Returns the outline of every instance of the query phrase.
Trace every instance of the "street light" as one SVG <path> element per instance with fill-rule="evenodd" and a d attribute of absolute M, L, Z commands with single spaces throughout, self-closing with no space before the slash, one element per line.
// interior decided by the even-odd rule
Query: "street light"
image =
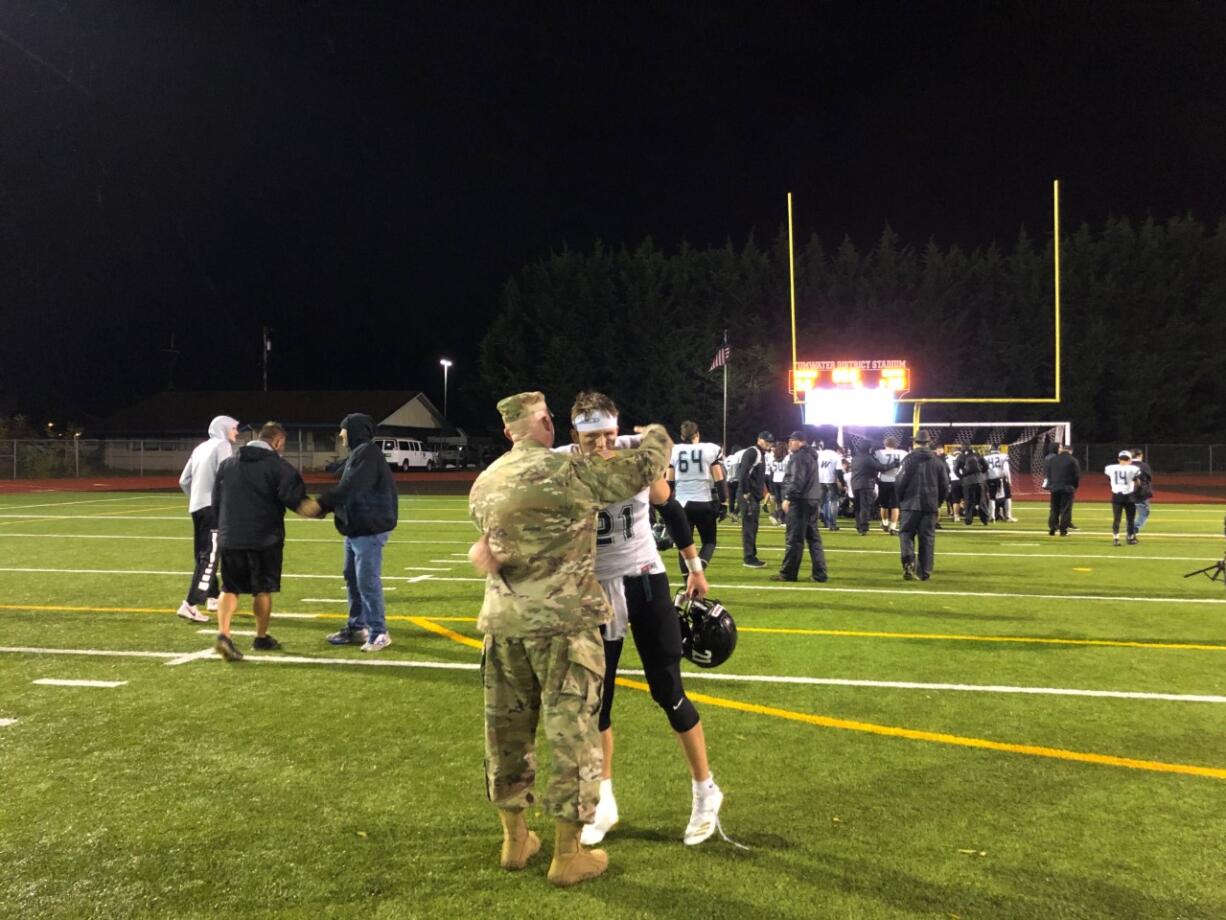
<path fill-rule="evenodd" d="M 450 359 L 442 358 L 439 363 L 443 367 L 444 375 L 444 419 L 446 420 L 448 413 L 448 372 L 453 363 Z"/>

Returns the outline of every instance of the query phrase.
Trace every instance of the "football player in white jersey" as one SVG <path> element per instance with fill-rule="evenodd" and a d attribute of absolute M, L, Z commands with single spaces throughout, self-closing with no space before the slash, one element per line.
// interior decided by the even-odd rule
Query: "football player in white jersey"
<path fill-rule="evenodd" d="M 1127 520 L 1127 542 L 1132 545 L 1137 543 L 1135 519 L 1136 511 L 1136 480 L 1143 473 L 1133 462 L 1131 451 L 1121 450 L 1118 455 L 1118 462 L 1107 466 L 1104 471 L 1109 480 L 1112 494 L 1113 544 L 1118 547 L 1121 543 L 1119 534 L 1121 513 L 1125 513 Z"/>
<path fill-rule="evenodd" d="M 895 481 L 900 465 L 908 452 L 899 449 L 897 439 L 892 436 L 885 438 L 883 449 L 874 450 L 874 456 L 886 469 L 878 475 L 878 502 L 880 508 L 882 531 L 897 534 L 900 514 L 899 504 L 895 492 Z"/>
<path fill-rule="evenodd" d="M 994 444 L 991 451 L 984 457 L 987 468 L 986 492 L 989 502 L 989 516 L 994 520 L 1017 521 L 1012 515 L 1011 484 L 1011 472 L 1007 447 L 1002 447 L 998 444 Z"/>
<path fill-rule="evenodd" d="M 709 590 L 688 522 L 678 502 L 670 497 L 668 484 L 663 478 L 626 501 L 613 504 L 598 513 L 596 575 L 613 610 L 613 619 L 603 627 L 605 654 L 605 685 L 599 720 L 604 758 L 599 800 L 593 823 L 585 826 L 580 841 L 589 846 L 600 842 L 619 820 L 612 785 L 613 738 L 611 716 L 617 668 L 627 628 L 632 632 L 653 700 L 661 707 L 678 739 L 692 777 L 692 813 L 682 839 L 689 845 L 702 843 L 716 831 L 723 796 L 710 771 L 702 723 L 683 686 L 679 664 L 682 654 L 682 638 L 668 578 L 650 527 L 649 504 L 654 505 L 667 524 L 687 567 L 687 594 L 702 597 Z M 614 447 L 631 446 L 618 436 L 617 406 L 606 395 L 594 392 L 581 392 L 572 407 L 572 445 L 562 449 L 607 456 Z"/>
<path fill-rule="evenodd" d="M 701 541 L 699 556 L 704 565 L 709 564 L 716 550 L 717 522 L 726 517 L 728 498 L 725 471 L 721 463 L 722 451 L 719 445 L 702 441 L 698 425 L 692 421 L 684 421 L 680 428 L 680 441 L 674 447 L 668 471 L 668 480 L 674 484 L 676 499 L 684 509 L 689 523 L 698 529 Z M 718 501 L 713 499 L 713 492 L 718 494 Z"/>

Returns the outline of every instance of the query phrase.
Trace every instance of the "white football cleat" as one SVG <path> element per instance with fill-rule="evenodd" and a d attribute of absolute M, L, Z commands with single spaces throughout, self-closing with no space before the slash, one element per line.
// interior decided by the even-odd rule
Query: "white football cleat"
<path fill-rule="evenodd" d="M 581 833 L 580 843 L 585 846 L 592 846 L 601 842 L 609 831 L 615 827 L 620 819 L 610 780 L 602 780 L 601 785 L 601 791 L 592 824 L 585 824 Z"/>
<path fill-rule="evenodd" d="M 723 796 L 722 792 L 717 786 L 708 793 L 694 792 L 691 817 L 683 838 L 686 845 L 695 845 L 704 842 L 714 834 L 719 825 L 718 814 L 722 804 Z"/>
<path fill-rule="evenodd" d="M 208 622 L 209 618 L 204 614 L 200 613 L 196 607 L 183 600 L 177 612 L 178 617 L 194 622 Z"/>

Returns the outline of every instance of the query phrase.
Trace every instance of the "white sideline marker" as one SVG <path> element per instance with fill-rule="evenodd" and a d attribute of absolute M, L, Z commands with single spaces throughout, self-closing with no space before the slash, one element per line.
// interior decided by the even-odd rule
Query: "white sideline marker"
<path fill-rule="evenodd" d="M 33 684 L 47 686 L 102 688 L 109 689 L 126 685 L 128 681 L 107 681 L 95 680 L 61 679 L 42 678 L 32 681 Z"/>
<path fill-rule="evenodd" d="M 19 720 L 12 718 L 0 718 L 0 728 L 7 727 L 15 724 Z"/>
<path fill-rule="evenodd" d="M 215 651 L 211 645 L 210 647 L 194 652 L 182 655 L 166 662 L 166 666 L 176 666 L 203 659 L 213 657 L 220 657 Z"/>

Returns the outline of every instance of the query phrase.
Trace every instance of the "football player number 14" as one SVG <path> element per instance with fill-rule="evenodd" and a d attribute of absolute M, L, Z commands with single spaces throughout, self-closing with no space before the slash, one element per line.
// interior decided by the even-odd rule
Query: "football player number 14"
<path fill-rule="evenodd" d="M 679 473 L 688 473 L 691 462 L 700 474 L 703 469 L 703 458 L 700 450 L 695 449 L 690 452 L 688 456 L 683 452 L 678 455 L 676 466 Z"/>
<path fill-rule="evenodd" d="M 606 510 L 601 510 L 597 516 L 597 545 L 611 545 L 614 541 L 613 531 L 614 527 L 613 517 Z M 617 515 L 620 520 L 623 540 L 630 541 L 633 536 L 633 514 L 631 506 L 625 505 Z"/>

